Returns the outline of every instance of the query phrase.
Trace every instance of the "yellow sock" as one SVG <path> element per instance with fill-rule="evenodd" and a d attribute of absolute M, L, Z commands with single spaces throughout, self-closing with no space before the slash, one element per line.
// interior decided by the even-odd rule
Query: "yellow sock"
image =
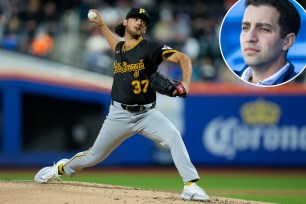
<path fill-rule="evenodd" d="M 63 164 L 60 164 L 58 167 L 58 174 L 60 175 L 64 175 L 64 173 L 65 173 L 63 168 Z"/>
<path fill-rule="evenodd" d="M 188 181 L 190 182 L 188 182 L 184 185 L 189 186 L 195 182 Z"/>

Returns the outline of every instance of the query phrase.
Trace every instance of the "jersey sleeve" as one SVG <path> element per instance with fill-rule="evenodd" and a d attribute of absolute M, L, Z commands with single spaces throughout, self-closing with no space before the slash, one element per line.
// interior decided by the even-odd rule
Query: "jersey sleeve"
<path fill-rule="evenodd" d="M 166 45 L 164 45 L 157 43 L 152 43 L 150 48 L 151 52 L 150 58 L 153 63 L 158 65 L 164 60 L 168 57 L 172 55 L 174 53 L 178 51 L 176 50 L 175 50 L 170 47 Z"/>

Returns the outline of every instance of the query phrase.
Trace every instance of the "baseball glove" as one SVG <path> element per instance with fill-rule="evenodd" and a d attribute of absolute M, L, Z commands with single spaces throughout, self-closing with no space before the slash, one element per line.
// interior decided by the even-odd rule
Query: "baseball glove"
<path fill-rule="evenodd" d="M 183 98 L 187 97 L 187 93 L 184 87 L 179 81 L 173 80 L 168 79 L 167 77 L 162 74 L 158 72 L 154 73 L 153 73 L 150 78 L 151 86 L 154 90 L 161 94 L 166 95 L 172 97 L 178 96 Z M 174 92 L 176 89 L 176 93 L 174 96 Z"/>

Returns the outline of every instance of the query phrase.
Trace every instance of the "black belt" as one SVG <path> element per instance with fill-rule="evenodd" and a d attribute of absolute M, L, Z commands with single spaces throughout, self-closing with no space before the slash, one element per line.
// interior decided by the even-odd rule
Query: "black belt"
<path fill-rule="evenodd" d="M 156 105 L 156 102 L 151 103 L 153 104 L 145 105 L 130 105 L 124 104 L 117 102 L 116 103 L 120 104 L 123 109 L 128 111 L 131 112 L 138 112 L 149 109 L 153 109 Z M 114 101 L 112 99 L 112 105 L 114 105 Z"/>

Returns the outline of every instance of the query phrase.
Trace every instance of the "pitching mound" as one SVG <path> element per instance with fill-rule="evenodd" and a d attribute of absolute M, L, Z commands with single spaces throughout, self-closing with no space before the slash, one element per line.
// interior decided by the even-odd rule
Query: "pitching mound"
<path fill-rule="evenodd" d="M 149 204 L 147 203 L 159 204 L 172 203 L 179 204 L 200 203 L 195 201 L 183 201 L 178 193 L 165 192 L 128 187 L 108 185 L 90 183 L 72 182 L 57 182 L 45 184 L 37 184 L 32 181 L 4 181 L 0 183 L 0 203 L 18 204 L 35 203 L 43 203 L 47 204 L 62 203 L 69 204 L 88 203 L 93 204 L 97 203 L 114 204 Z M 236 199 L 212 197 L 209 203 L 228 204 L 256 204 L 261 202 L 248 201 Z"/>

